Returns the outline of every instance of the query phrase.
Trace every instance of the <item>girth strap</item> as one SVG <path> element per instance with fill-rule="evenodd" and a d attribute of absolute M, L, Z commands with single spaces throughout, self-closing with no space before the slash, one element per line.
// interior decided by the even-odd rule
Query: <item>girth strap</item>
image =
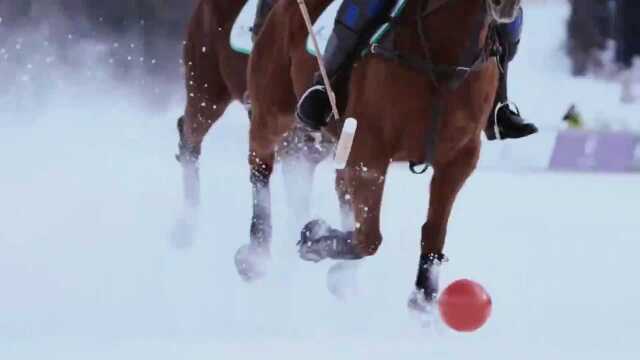
<path fill-rule="evenodd" d="M 492 55 L 483 50 L 469 67 L 448 65 L 437 64 L 409 55 L 405 55 L 397 51 L 387 49 L 377 44 L 372 44 L 369 49 L 371 54 L 380 56 L 388 60 L 397 61 L 419 72 L 423 72 L 430 76 L 437 86 L 445 83 L 451 89 L 455 89 L 465 80 L 469 73 L 476 70 L 488 60 Z"/>
<path fill-rule="evenodd" d="M 431 121 L 429 121 L 425 127 L 425 150 L 426 148 L 424 162 L 420 163 L 409 161 L 409 167 L 411 172 L 418 175 L 423 174 L 434 164 L 436 157 L 437 141 L 441 126 L 443 114 L 443 104 L 441 91 L 438 88 L 434 94 L 432 104 Z M 422 165 L 421 169 L 417 168 Z"/>

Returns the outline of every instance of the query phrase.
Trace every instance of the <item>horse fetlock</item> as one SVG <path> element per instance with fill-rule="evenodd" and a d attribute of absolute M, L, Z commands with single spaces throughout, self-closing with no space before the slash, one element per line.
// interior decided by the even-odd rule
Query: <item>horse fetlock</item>
<path fill-rule="evenodd" d="M 272 231 L 272 226 L 269 220 L 264 217 L 260 217 L 254 216 L 251 223 L 250 234 L 252 244 L 256 244 L 260 246 L 266 247 L 270 243 Z"/>
<path fill-rule="evenodd" d="M 444 335 L 446 331 L 440 318 L 437 300 L 428 298 L 421 290 L 415 290 L 411 295 L 408 301 L 408 309 L 411 317 L 415 319 L 422 328 L 429 331 L 434 331 L 436 335 Z"/>
<path fill-rule="evenodd" d="M 179 136 L 179 141 L 178 148 L 179 152 L 175 156 L 177 161 L 181 163 L 181 164 L 190 165 L 196 164 L 199 158 L 201 151 L 200 145 L 194 145 L 188 142 L 184 131 L 184 127 L 185 117 L 181 116 L 177 122 L 177 128 Z"/>
<path fill-rule="evenodd" d="M 439 272 L 441 265 L 448 260 L 444 254 L 429 253 L 420 255 L 420 257 L 416 280 L 415 284 L 415 288 L 409 299 L 408 306 L 410 310 L 419 313 L 428 314 L 433 313 L 436 305 L 439 287 Z"/>
<path fill-rule="evenodd" d="M 271 168 L 266 165 L 260 165 L 252 167 L 250 176 L 250 180 L 251 184 L 257 187 L 266 187 L 269 185 L 269 181 L 271 173 Z"/>
<path fill-rule="evenodd" d="M 407 305 L 410 311 L 420 314 L 431 314 L 435 313 L 436 309 L 436 298 L 426 294 L 423 290 L 417 289 L 411 293 Z"/>
<path fill-rule="evenodd" d="M 419 298 L 429 303 L 435 302 L 438 294 L 439 286 L 439 274 L 441 266 L 449 260 L 444 254 L 428 253 L 426 254 L 421 254 L 416 278 L 414 295 L 417 294 Z"/>
<path fill-rule="evenodd" d="M 200 154 L 200 147 L 198 146 L 191 145 L 180 140 L 178 147 L 179 150 L 175 157 L 178 162 L 184 165 L 197 165 Z"/>
<path fill-rule="evenodd" d="M 192 166 L 197 165 L 200 153 L 194 147 L 180 143 L 179 146 L 179 152 L 175 156 L 176 160 L 180 163 L 184 165 L 188 165 Z"/>

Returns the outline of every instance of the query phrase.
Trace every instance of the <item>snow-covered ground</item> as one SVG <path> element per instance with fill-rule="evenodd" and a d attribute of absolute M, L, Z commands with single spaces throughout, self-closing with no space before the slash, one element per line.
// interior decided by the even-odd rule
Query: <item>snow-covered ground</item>
<path fill-rule="evenodd" d="M 385 195 L 382 222 L 385 241 L 378 254 L 365 262 L 359 273 L 360 294 L 346 303 L 334 299 L 325 288 L 325 275 L 330 264 L 311 265 L 297 259 L 294 243 L 297 230 L 289 227 L 281 174 L 274 177 L 274 259 L 270 276 L 259 284 L 247 285 L 234 272 L 233 253 L 248 240 L 250 200 L 246 159 L 248 122 L 241 107 L 233 105 L 205 144 L 202 161 L 203 205 L 194 247 L 177 251 L 170 243 L 170 231 L 180 209 L 180 170 L 173 157 L 176 146 L 175 119 L 181 111 L 181 96 L 166 99 L 167 110 L 154 107 L 126 86 L 95 74 L 92 82 L 68 76 L 67 69 L 52 65 L 37 77 L 21 79 L 31 85 L 28 92 L 1 91 L 2 103 L 29 104 L 28 109 L 0 108 L 0 359 L 14 360 L 33 359 L 414 359 L 636 359 L 640 354 L 637 339 L 640 334 L 640 290 L 637 286 L 640 194 L 639 175 L 606 175 L 562 174 L 531 171 L 514 160 L 544 157 L 544 136 L 507 145 L 520 153 L 498 172 L 495 163 L 475 173 L 461 194 L 452 215 L 446 251 L 451 259 L 443 274 L 443 284 L 464 276 L 483 283 L 493 296 L 494 312 L 487 326 L 474 334 L 432 333 L 421 328 L 408 316 L 405 305 L 415 276 L 420 226 L 425 219 L 427 178 L 410 175 L 404 165 L 392 169 Z M 604 118 L 613 126 L 638 127 L 637 107 L 618 104 L 619 88 L 603 81 L 570 78 L 561 46 L 566 7 L 557 3 L 529 8 L 522 51 L 513 66 L 512 95 L 524 113 L 548 130 L 556 129 L 569 103 L 575 101 L 588 119 Z M 317 177 L 313 197 L 313 214 L 338 223 L 330 166 L 325 163 Z M 0 76 L 29 72 L 0 63 Z M 502 145 L 486 144 L 487 157 L 494 155 Z"/>

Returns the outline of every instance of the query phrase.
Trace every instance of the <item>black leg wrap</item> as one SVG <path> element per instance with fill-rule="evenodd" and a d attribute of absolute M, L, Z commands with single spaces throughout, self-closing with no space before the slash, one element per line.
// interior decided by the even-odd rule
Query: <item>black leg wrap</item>
<path fill-rule="evenodd" d="M 252 245 L 260 247 L 268 247 L 271 241 L 272 231 L 272 225 L 270 219 L 269 208 L 264 204 L 254 204 L 254 215 L 253 213 L 250 229 L 250 240 Z"/>
<path fill-rule="evenodd" d="M 191 165 L 196 164 L 200 155 L 200 147 L 189 144 L 185 141 L 184 134 L 184 115 L 178 119 L 177 125 L 177 129 L 179 134 L 179 143 L 178 147 L 179 151 L 176 155 L 176 160 L 182 164 L 187 164 Z"/>
<path fill-rule="evenodd" d="M 251 170 L 250 179 L 251 184 L 257 187 L 266 187 L 269 183 L 269 178 L 271 173 L 270 169 L 258 167 Z"/>
<path fill-rule="evenodd" d="M 253 214 L 250 231 L 251 244 L 262 247 L 269 245 L 271 239 L 272 227 L 270 213 L 270 197 L 269 180 L 271 172 L 271 168 L 266 165 L 252 168 L 250 179 L 252 185 L 253 195 Z"/>
<path fill-rule="evenodd" d="M 314 220 L 307 224 L 303 229 L 301 233 L 301 239 L 297 244 L 299 247 L 299 254 L 302 259 L 307 261 L 318 262 L 328 258 L 338 260 L 356 260 L 364 257 L 359 253 L 353 241 L 353 231 L 345 232 L 332 228 L 322 220 Z"/>
<path fill-rule="evenodd" d="M 439 269 L 442 264 L 448 260 L 444 254 L 437 254 L 431 253 L 429 254 L 422 254 L 420 258 L 416 281 L 415 283 L 416 289 L 422 292 L 426 301 L 434 301 L 437 296 L 439 284 Z"/>
<path fill-rule="evenodd" d="M 424 314 L 432 314 L 435 310 L 439 284 L 439 269 L 442 264 L 449 260 L 442 254 L 429 253 L 431 254 L 422 254 L 420 258 L 417 276 L 415 284 L 416 288 L 409 299 L 408 306 L 410 310 Z"/>

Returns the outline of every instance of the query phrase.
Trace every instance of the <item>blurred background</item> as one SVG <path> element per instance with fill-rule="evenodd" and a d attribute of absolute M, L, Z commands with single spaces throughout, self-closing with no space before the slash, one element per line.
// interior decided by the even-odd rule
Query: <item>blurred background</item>
<path fill-rule="evenodd" d="M 2 17 L 1 43 L 6 46 L 19 40 L 26 41 L 31 32 L 31 42 L 35 42 L 34 35 L 38 34 L 39 46 L 46 42 L 64 49 L 83 41 L 96 41 L 112 47 L 102 60 L 113 60 L 114 66 L 120 69 L 130 68 L 134 62 L 153 66 L 145 66 L 146 70 L 159 73 L 169 69 L 175 70 L 180 56 L 180 51 L 187 23 L 197 0 L 119 0 L 105 1 L 83 0 L 1 0 L 0 5 L 0 13 Z M 134 60 L 127 57 L 136 55 Z M 114 45 L 117 40 L 119 46 Z"/>

